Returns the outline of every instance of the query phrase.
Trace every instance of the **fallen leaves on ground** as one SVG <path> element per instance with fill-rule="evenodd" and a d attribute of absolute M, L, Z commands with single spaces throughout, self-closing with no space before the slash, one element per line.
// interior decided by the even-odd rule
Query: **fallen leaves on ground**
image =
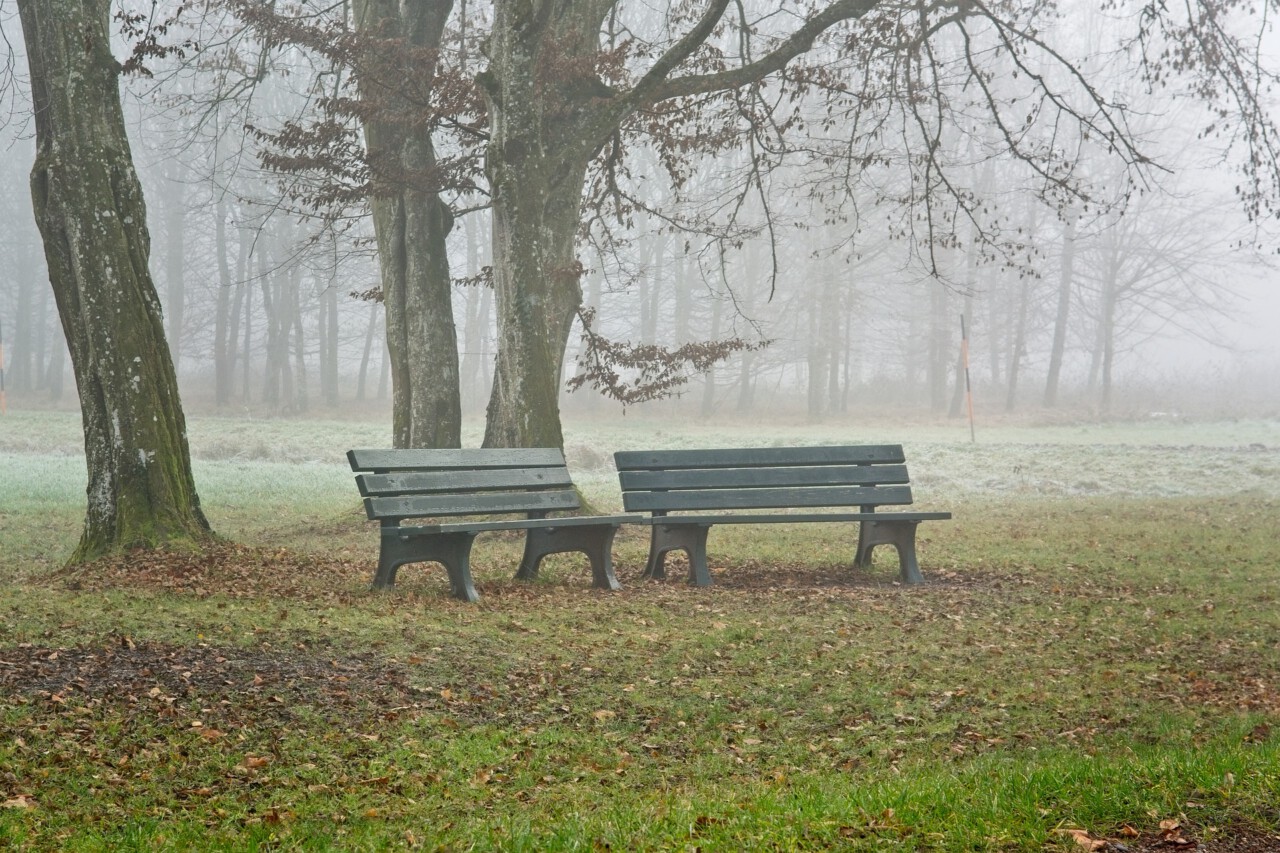
<path fill-rule="evenodd" d="M 91 590 L 145 588 L 203 597 L 218 595 L 244 599 L 268 597 L 337 603 L 363 593 L 372 577 L 373 562 L 300 553 L 281 548 L 252 547 L 233 543 L 216 543 L 198 551 L 136 550 L 80 565 L 66 567 L 53 575 L 52 582 L 71 590 Z"/>
<path fill-rule="evenodd" d="M 329 657 L 263 648 L 238 648 L 207 645 L 179 646 L 121 638 L 105 646 L 52 649 L 26 643 L 0 650 L 0 694 L 25 703 L 42 703 L 72 712 L 79 707 L 118 706 L 145 707 L 176 717 L 180 705 L 196 699 L 209 705 L 222 698 L 234 698 L 236 710 L 250 717 L 278 718 L 291 715 L 299 705 L 311 705 L 329 714 L 355 714 L 369 704 L 384 706 L 405 702 L 413 694 L 403 668 L 369 654 Z M 207 741 L 224 739 L 224 729 L 192 719 L 183 725 Z"/>

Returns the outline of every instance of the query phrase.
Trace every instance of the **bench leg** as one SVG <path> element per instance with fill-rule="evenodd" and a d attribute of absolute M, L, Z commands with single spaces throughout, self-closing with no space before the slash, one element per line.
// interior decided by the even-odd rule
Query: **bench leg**
<path fill-rule="evenodd" d="M 394 584 L 397 571 L 401 565 L 414 562 L 437 562 L 443 565 L 449 577 L 452 596 L 471 603 L 480 600 L 472 580 L 469 565 L 469 554 L 476 534 L 471 532 L 427 534 L 407 537 L 394 532 L 382 535 L 378 569 L 373 583 L 374 589 L 390 589 Z"/>
<path fill-rule="evenodd" d="M 527 531 L 523 556 L 515 577 L 521 580 L 531 580 L 536 578 L 541 561 L 545 556 L 556 553 L 579 552 L 586 554 L 592 567 L 593 585 L 597 588 L 615 591 L 621 589 L 613 570 L 611 549 L 618 527 L 615 523 L 605 525 L 579 526 L 557 528 L 532 528 Z"/>
<path fill-rule="evenodd" d="M 908 584 L 919 584 L 924 580 L 918 566 L 915 544 L 918 521 L 862 521 L 860 527 L 859 540 L 854 561 L 854 568 L 868 568 L 871 564 L 872 551 L 877 545 L 890 544 L 896 548 L 899 557 L 901 582 Z"/>
<path fill-rule="evenodd" d="M 651 546 L 644 577 L 661 579 L 666 577 L 665 568 L 666 555 L 672 550 L 684 550 L 688 556 L 690 564 L 689 582 L 698 586 L 710 586 L 712 582 L 707 564 L 706 545 L 710 525 L 673 525 L 653 524 L 651 528 Z"/>

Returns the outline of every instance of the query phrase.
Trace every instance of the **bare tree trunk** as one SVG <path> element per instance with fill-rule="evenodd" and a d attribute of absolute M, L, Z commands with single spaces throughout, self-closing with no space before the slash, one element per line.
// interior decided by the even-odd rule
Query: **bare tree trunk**
<path fill-rule="evenodd" d="M 1098 343 L 1101 378 L 1101 386 L 1099 398 L 1099 407 L 1102 414 L 1110 414 L 1112 399 L 1112 387 L 1116 340 L 1116 320 L 1118 285 L 1117 277 L 1119 272 L 1117 263 L 1106 270 L 1103 281 L 1103 290 L 1098 322 L 1099 326 Z"/>
<path fill-rule="evenodd" d="M 933 279 L 930 283 L 930 323 L 927 366 L 930 407 L 933 412 L 942 412 L 946 406 L 946 391 L 950 362 L 948 355 L 950 337 L 947 307 L 948 303 L 946 287 L 940 280 Z"/>
<path fill-rule="evenodd" d="M 492 288 L 481 283 L 467 288 L 464 315 L 463 352 L 460 365 L 460 391 L 462 402 L 467 410 L 472 411 L 479 409 L 489 390 L 485 379 L 486 371 L 490 313 L 492 309 Z M 464 220 L 467 249 L 467 275 L 479 274 L 482 265 L 476 217 L 472 216 Z"/>
<path fill-rule="evenodd" d="M 317 331 L 320 365 L 321 396 L 326 407 L 333 408 L 337 406 L 339 401 L 338 384 L 339 327 L 336 282 L 331 280 L 319 296 L 319 315 Z"/>
<path fill-rule="evenodd" d="M 34 387 L 37 373 L 34 367 L 36 360 L 34 329 L 38 320 L 43 323 L 43 316 L 36 317 L 34 294 L 39 286 L 33 267 L 29 243 L 22 239 L 15 250 L 16 283 L 17 289 L 11 348 L 7 354 L 5 378 L 9 389 L 15 392 L 31 391 Z"/>
<path fill-rule="evenodd" d="M 700 407 L 700 414 L 703 419 L 708 419 L 712 417 L 715 411 L 717 370 L 713 367 L 704 374 L 703 392 Z M 713 299 L 712 306 L 711 326 L 709 339 L 714 340 L 719 338 L 721 331 L 723 308 L 723 299 L 717 297 Z"/>
<path fill-rule="evenodd" d="M 1006 412 L 1013 412 L 1016 406 L 1018 384 L 1022 359 L 1025 354 L 1031 283 L 1030 276 L 1023 276 L 1019 282 L 1016 317 L 1014 323 L 1014 330 L 1010 346 L 1007 374 L 1007 386 L 1005 408 Z"/>
<path fill-rule="evenodd" d="M 392 442 L 395 447 L 460 447 L 461 438 L 460 375 L 446 239 L 453 226 L 453 215 L 436 192 L 376 176 L 372 206 L 386 314 L 386 332 L 392 381 L 393 407 Z M 383 37 L 400 36 L 417 48 L 439 49 L 453 2 L 404 3 L 393 0 L 356 0 L 354 7 L 357 30 Z M 363 125 L 371 161 L 411 175 L 430 176 L 437 158 L 429 132 L 406 132 L 402 126 L 371 120 Z M 432 67 L 405 70 L 417 79 L 431 80 Z"/>
<path fill-rule="evenodd" d="M 826 391 L 828 363 L 826 345 L 822 334 L 823 322 L 822 315 L 826 307 L 815 293 L 809 300 L 807 315 L 808 335 L 808 345 L 806 350 L 808 374 L 807 402 L 808 418 L 812 423 L 820 421 L 823 414 L 823 399 Z"/>
<path fill-rule="evenodd" d="M 366 390 L 373 345 L 375 339 L 379 309 L 376 303 L 370 305 L 370 317 L 367 325 L 363 350 L 357 381 L 356 400 L 362 403 L 366 398 Z"/>
<path fill-rule="evenodd" d="M 215 312 L 214 368 L 215 374 L 215 405 L 220 409 L 228 405 L 231 399 L 234 371 L 235 338 L 231 331 L 232 321 L 232 280 L 228 254 L 225 202 L 220 197 L 215 209 L 215 246 L 218 274 L 218 285 Z"/>
<path fill-rule="evenodd" d="M 253 291 L 246 277 L 241 279 L 246 282 L 243 286 L 245 292 L 243 322 L 244 328 L 241 371 L 242 379 L 241 397 L 244 403 L 249 403 L 252 398 L 251 381 L 252 377 L 253 311 Z M 242 256 L 244 267 L 244 273 L 248 273 L 249 258 Z M 241 246 L 241 252 L 247 255 L 246 244 L 242 237 Z"/>
<path fill-rule="evenodd" d="M 841 400 L 843 395 L 842 384 L 842 372 L 843 356 L 846 350 L 845 342 L 841 334 L 841 321 L 843 317 L 842 303 L 844 298 L 835 275 L 833 273 L 827 280 L 824 290 L 826 295 L 823 322 L 822 336 L 828 367 L 826 402 L 827 412 L 834 414 L 842 411 Z"/>
<path fill-rule="evenodd" d="M 260 287 L 265 325 L 265 353 L 261 402 L 276 409 L 284 401 L 284 389 L 282 379 L 282 370 L 287 370 L 287 331 L 283 326 L 281 315 L 282 289 L 279 283 L 280 275 L 278 270 L 268 275 L 265 271 L 266 262 L 259 256 Z"/>
<path fill-rule="evenodd" d="M 20 0 L 18 6 L 26 43 L 34 105 L 37 153 L 31 176 L 32 197 L 59 312 L 71 352 L 81 405 L 89 483 L 85 527 L 72 563 L 128 548 L 169 544 L 194 546 L 213 538 L 196 494 L 175 372 L 165 338 L 159 300 L 148 267 L 150 243 L 141 188 L 134 170 L 119 99 L 119 64 L 112 55 L 108 28 L 109 0 Z"/>
<path fill-rule="evenodd" d="M 1076 238 L 1076 224 L 1077 216 L 1074 211 L 1068 211 L 1064 225 L 1062 254 L 1057 307 L 1053 340 L 1043 403 L 1045 407 L 1053 407 L 1057 404 L 1061 369 L 1064 358 L 1071 299 L 1074 282 L 1074 261 Z"/>
<path fill-rule="evenodd" d="M 162 183 L 164 188 L 162 209 L 164 213 L 165 235 L 165 272 L 167 297 L 164 306 L 164 311 L 167 321 L 167 334 L 175 371 L 179 368 L 182 351 L 182 337 L 185 318 L 185 202 L 183 185 L 171 176 L 166 176 Z"/>
<path fill-rule="evenodd" d="M 309 407 L 308 371 L 307 370 L 301 280 L 301 269 L 295 265 L 290 268 L 289 283 L 290 287 L 292 323 L 294 339 L 295 378 L 292 410 L 296 413 L 305 413 Z"/>
<path fill-rule="evenodd" d="M 1030 275 L 1020 274 L 1018 278 L 1015 315 L 1013 319 L 1008 351 L 1006 399 L 1004 408 L 1008 412 L 1013 412 L 1016 406 L 1021 364 L 1026 352 L 1026 345 L 1033 280 Z M 1040 211 L 1035 202 L 1030 200 L 1027 204 L 1027 227 L 1028 241 L 1031 245 L 1035 245 L 1039 233 Z"/>
<path fill-rule="evenodd" d="M 966 254 L 965 264 L 966 266 L 963 305 L 963 326 L 969 337 L 973 336 L 973 294 L 977 285 L 976 252 L 971 251 Z M 965 351 L 963 347 L 957 352 L 953 392 L 948 414 L 949 419 L 962 416 L 967 386 L 967 378 L 965 360 Z M 978 234 L 974 233 L 974 239 Z"/>
<path fill-rule="evenodd" d="M 958 418 L 964 413 L 964 405 L 966 394 L 966 368 L 963 349 L 956 355 L 953 391 L 948 413 L 948 418 Z M 966 294 L 963 304 L 963 313 L 965 328 L 971 338 L 973 333 L 973 308 L 972 289 Z"/>

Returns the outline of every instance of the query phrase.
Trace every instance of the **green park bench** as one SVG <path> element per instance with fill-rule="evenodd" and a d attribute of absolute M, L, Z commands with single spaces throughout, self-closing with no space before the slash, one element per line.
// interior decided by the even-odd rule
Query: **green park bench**
<path fill-rule="evenodd" d="M 381 522 L 380 552 L 374 588 L 392 588 L 400 565 L 428 561 L 441 563 L 447 571 L 453 596 L 468 601 L 478 601 L 470 570 L 470 555 L 474 538 L 484 531 L 525 530 L 524 554 L 515 577 L 522 579 L 535 578 L 542 558 L 553 553 L 582 552 L 590 559 L 595 587 L 613 590 L 620 588 L 612 567 L 611 545 L 620 524 L 637 518 L 623 515 L 550 517 L 552 512 L 573 512 L 582 508 L 560 449 L 352 449 L 347 454 L 369 519 Z M 466 517 L 466 520 L 439 523 L 440 517 Z M 432 523 L 405 525 L 403 521 L 422 518 Z M 519 518 L 492 518 L 514 515 Z"/>
<path fill-rule="evenodd" d="M 711 583 L 706 554 L 707 535 L 712 525 L 819 522 L 859 522 L 859 535 L 853 566 L 869 566 L 873 548 L 884 543 L 896 546 L 902 583 L 922 583 L 915 550 L 916 528 L 921 521 L 950 519 L 950 512 L 878 512 L 878 507 L 911 505 L 912 497 L 903 449 L 900 445 L 867 445 L 618 452 L 614 454 L 626 512 L 650 513 L 642 521 L 651 526 L 651 546 L 644 575 L 665 578 L 665 558 L 671 550 L 684 550 L 690 559 L 690 581 L 702 587 Z M 827 507 L 823 512 L 795 512 Z"/>

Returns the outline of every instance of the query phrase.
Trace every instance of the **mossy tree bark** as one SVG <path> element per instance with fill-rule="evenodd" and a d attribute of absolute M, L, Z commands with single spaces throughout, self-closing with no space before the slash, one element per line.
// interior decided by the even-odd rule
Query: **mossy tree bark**
<path fill-rule="evenodd" d="M 83 535 L 71 562 L 85 561 L 122 549 L 165 545 L 191 547 L 213 539 L 194 486 L 184 419 L 156 290 L 148 268 L 150 245 L 144 202 L 126 134 L 119 96 L 119 66 L 109 47 L 109 0 L 18 0 L 33 93 L 37 151 L 31 175 L 32 196 L 58 310 L 72 358 L 82 412 L 88 473 L 88 505 Z"/>
<path fill-rule="evenodd" d="M 459 447 L 461 440 L 461 411 L 457 341 L 452 306 L 452 285 L 445 241 L 453 226 L 453 215 L 435 187 L 430 186 L 437 159 L 431 133 L 408 120 L 419 107 L 389 87 L 375 97 L 404 101 L 399 109 L 384 109 L 382 114 L 406 117 L 401 123 L 373 118 L 363 122 L 375 184 L 371 203 L 381 273 L 393 394 L 393 446 L 398 447 Z M 400 2 L 396 0 L 357 0 L 353 8 L 357 30 L 383 38 L 402 38 L 418 51 L 410 52 L 411 61 L 434 64 L 453 2 Z M 433 67 L 405 68 L 403 74 L 417 80 L 432 80 Z M 364 85 L 377 86 L 375 79 Z"/>
<path fill-rule="evenodd" d="M 598 0 L 572 0 L 559 4 L 498 0 L 488 50 L 491 66 L 480 78 L 490 104 L 490 135 L 485 166 L 491 190 L 493 267 L 499 341 L 484 440 L 485 447 L 563 447 L 559 402 L 563 358 L 572 324 L 582 300 L 581 267 L 575 255 L 585 177 L 592 158 L 622 117 L 609 115 L 592 61 L 598 52 L 600 27 L 612 4 Z"/>

